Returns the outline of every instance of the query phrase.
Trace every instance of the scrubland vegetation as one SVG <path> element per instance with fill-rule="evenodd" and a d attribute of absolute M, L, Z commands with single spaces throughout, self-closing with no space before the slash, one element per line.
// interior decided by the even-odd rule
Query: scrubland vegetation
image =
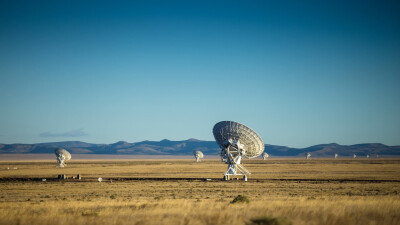
<path fill-rule="evenodd" d="M 305 160 L 295 159 L 265 160 L 245 160 L 245 165 L 252 173 L 248 182 L 240 181 L 222 181 L 222 175 L 227 166 L 217 160 L 204 160 L 198 164 L 190 160 L 124 160 L 102 161 L 71 161 L 66 168 L 55 168 L 56 161 L 30 162 L 0 162 L 0 224 L 39 225 L 90 224 L 191 224 L 195 225 L 220 224 L 245 225 L 250 224 L 300 224 L 400 224 L 400 160 L 393 159 L 355 160 Z M 60 174 L 72 175 L 82 174 L 83 180 L 45 181 L 13 180 L 13 178 L 53 178 Z M 134 177 L 153 178 L 211 178 L 211 181 L 193 180 L 135 180 L 121 179 Z M 96 182 L 96 177 L 103 177 L 103 183 Z"/>

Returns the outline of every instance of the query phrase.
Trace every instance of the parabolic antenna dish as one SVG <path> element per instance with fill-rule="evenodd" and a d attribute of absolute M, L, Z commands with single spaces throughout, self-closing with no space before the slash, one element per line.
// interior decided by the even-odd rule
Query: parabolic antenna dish
<path fill-rule="evenodd" d="M 243 175 L 243 179 L 247 182 L 247 175 L 251 173 L 245 169 L 241 164 L 241 158 L 254 158 L 260 156 L 264 151 L 265 146 L 262 140 L 258 134 L 254 131 L 248 127 L 242 124 L 236 122 L 230 121 L 223 121 L 216 124 L 213 129 L 213 133 L 216 141 L 221 149 L 221 160 L 227 164 L 228 164 L 228 169 L 224 176 L 224 180 L 229 180 L 231 175 Z"/>
<path fill-rule="evenodd" d="M 262 155 L 263 160 L 266 160 L 269 156 L 269 154 L 265 152 L 263 152 Z"/>
<path fill-rule="evenodd" d="M 196 150 L 196 151 L 193 152 L 194 156 L 195 156 L 196 162 L 199 162 L 202 157 L 203 159 L 204 155 L 201 151 Z"/>
<path fill-rule="evenodd" d="M 265 147 L 263 142 L 260 136 L 254 131 L 250 128 L 244 125 L 237 122 L 229 121 L 222 121 L 214 125 L 213 132 L 214 136 L 219 146 L 223 148 L 229 140 L 234 141 L 238 141 L 244 145 L 245 151 L 243 157 L 248 158 L 253 158 L 257 157 L 263 153 Z"/>
<path fill-rule="evenodd" d="M 66 161 L 70 160 L 71 158 L 71 154 L 66 150 L 61 148 L 57 148 L 55 151 L 55 152 L 57 159 L 59 168 L 60 167 L 64 167 L 66 165 L 65 162 Z"/>
<path fill-rule="evenodd" d="M 204 154 L 200 151 L 196 150 L 198 151 L 194 151 L 193 153 L 194 155 L 200 157 L 198 158 L 203 158 L 204 156 Z"/>

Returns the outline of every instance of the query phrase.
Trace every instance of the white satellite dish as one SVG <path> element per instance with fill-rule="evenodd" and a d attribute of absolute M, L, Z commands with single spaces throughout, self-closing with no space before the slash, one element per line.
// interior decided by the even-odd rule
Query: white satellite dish
<path fill-rule="evenodd" d="M 71 155 L 67 150 L 60 148 L 59 148 L 55 150 L 55 153 L 57 157 L 58 166 L 61 167 L 62 167 L 66 166 L 65 162 L 71 159 Z"/>
<path fill-rule="evenodd" d="M 269 156 L 269 154 L 265 152 L 263 152 L 262 155 L 263 160 L 266 160 Z"/>
<path fill-rule="evenodd" d="M 230 121 L 222 121 L 214 125 L 213 132 L 216 141 L 220 147 L 221 151 L 220 155 L 222 161 L 228 164 L 228 169 L 224 177 L 225 180 L 228 180 L 230 175 L 243 175 L 244 180 L 247 180 L 247 175 L 251 173 L 245 169 L 241 164 L 241 158 L 254 158 L 260 156 L 263 152 L 265 147 L 263 142 L 259 135 L 254 131 L 248 127 L 242 124 L 236 122 Z"/>
<path fill-rule="evenodd" d="M 334 155 L 335 160 L 336 159 L 338 158 L 338 154 L 336 152 Z"/>
<path fill-rule="evenodd" d="M 195 157 L 197 163 L 198 162 L 199 162 L 202 157 L 203 159 L 204 155 L 201 151 L 196 150 L 198 151 L 194 151 L 193 153 Z"/>
<path fill-rule="evenodd" d="M 100 177 L 98 178 L 98 182 L 102 182 L 103 179 Z"/>
<path fill-rule="evenodd" d="M 306 159 L 310 159 L 311 155 L 311 153 L 307 152 L 306 154 L 305 152 Z"/>

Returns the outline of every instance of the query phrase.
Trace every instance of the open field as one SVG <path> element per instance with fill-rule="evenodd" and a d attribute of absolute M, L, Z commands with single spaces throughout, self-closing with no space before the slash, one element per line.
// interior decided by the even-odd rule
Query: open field
<path fill-rule="evenodd" d="M 0 161 L 0 224 L 146 224 L 257 224 L 254 219 L 268 216 L 270 220 L 263 218 L 259 224 L 274 224 L 267 222 L 278 217 L 278 224 L 400 224 L 400 159 L 343 159 L 339 160 L 327 159 L 277 159 L 264 161 L 257 159 L 244 161 L 245 167 L 252 172 L 248 182 L 240 181 L 222 181 L 222 175 L 227 166 L 215 159 L 204 160 L 195 164 L 193 159 L 148 159 L 130 160 L 71 160 L 66 168 L 56 168 L 56 161 Z M 82 175 L 83 180 L 52 180 L 59 174 L 70 176 Z M 250 203 L 229 203 L 238 195 L 248 196 Z M 103 177 L 103 183 L 96 182 L 97 177 Z M 209 177 L 211 181 L 201 181 Z M 46 182 L 39 181 L 46 177 Z"/>

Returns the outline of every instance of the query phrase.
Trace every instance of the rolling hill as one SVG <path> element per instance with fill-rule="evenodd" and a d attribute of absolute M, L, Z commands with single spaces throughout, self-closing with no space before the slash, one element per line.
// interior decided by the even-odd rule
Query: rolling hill
<path fill-rule="evenodd" d="M 206 155 L 218 155 L 220 150 L 215 141 L 204 141 L 195 139 L 191 139 L 180 141 L 173 141 L 165 139 L 160 141 L 145 141 L 133 143 L 129 143 L 124 141 L 120 141 L 112 144 L 93 144 L 84 142 L 76 141 L 57 142 L 33 144 L 0 144 L 0 154 L 20 153 L 28 153 L 32 154 L 39 153 L 53 153 L 55 148 L 64 148 L 68 150 L 73 154 L 117 154 L 140 155 L 191 155 L 194 150 L 200 150 Z M 361 156 L 369 155 L 374 156 L 378 155 L 383 156 L 400 156 L 400 146 L 389 146 L 377 143 L 373 143 L 350 145 L 341 145 L 334 143 L 329 144 L 324 144 L 316 145 L 305 148 L 292 148 L 284 146 L 270 145 L 271 144 L 264 145 L 267 152 L 272 156 L 304 156 L 305 152 L 310 152 L 313 157 L 332 157 L 336 152 L 340 156 L 351 156 L 354 154 Z"/>

